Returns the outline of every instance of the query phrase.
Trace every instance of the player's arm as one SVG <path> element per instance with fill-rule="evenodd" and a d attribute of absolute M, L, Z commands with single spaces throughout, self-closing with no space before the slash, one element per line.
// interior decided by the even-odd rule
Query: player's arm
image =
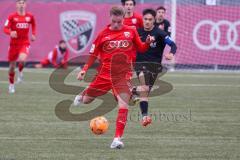
<path fill-rule="evenodd" d="M 82 80 L 84 77 L 89 68 L 93 65 L 98 56 L 99 51 L 98 47 L 99 49 L 98 45 L 99 46 L 98 42 L 99 40 L 99 36 L 94 42 L 91 47 L 90 51 L 90 55 L 87 62 L 84 66 L 82 70 L 78 73 L 77 78 L 78 80 Z"/>
<path fill-rule="evenodd" d="M 170 36 L 169 37 L 168 35 L 164 37 L 164 43 L 168 45 L 169 47 L 170 45 L 171 51 L 170 49 L 170 53 L 165 54 L 165 58 L 168 60 L 172 60 L 175 54 L 176 54 L 177 48 L 176 43 L 172 40 Z"/>
<path fill-rule="evenodd" d="M 11 38 L 17 38 L 17 32 L 16 31 L 12 31 L 11 28 L 12 24 L 12 20 L 10 19 L 13 19 L 9 16 L 5 23 L 4 28 L 4 34 L 5 32 L 8 36 L 9 34 Z"/>
<path fill-rule="evenodd" d="M 36 22 L 34 17 L 33 15 L 31 19 L 32 33 L 31 40 L 34 41 L 36 40 Z"/>
<path fill-rule="evenodd" d="M 89 59 L 88 57 L 88 62 L 84 65 L 83 69 L 78 73 L 77 78 L 78 80 L 82 80 L 84 77 L 89 68 L 92 66 L 97 58 L 97 55 L 93 54 L 90 54 Z"/>
<path fill-rule="evenodd" d="M 168 28 L 167 26 L 167 32 L 170 37 L 171 35 L 171 25 L 169 21 L 166 22 L 169 22 L 167 24 Z"/>
<path fill-rule="evenodd" d="M 11 29 L 10 30 L 11 22 L 9 20 L 9 18 L 8 18 L 5 23 L 4 28 L 4 33 L 7 33 L 5 34 L 10 35 Z"/>
<path fill-rule="evenodd" d="M 135 28 L 134 31 L 134 35 L 135 33 L 133 41 L 139 53 L 143 53 L 147 51 L 150 45 L 150 42 L 151 44 L 154 40 L 154 39 L 153 37 L 149 35 L 146 40 L 145 42 L 142 42 Z"/>

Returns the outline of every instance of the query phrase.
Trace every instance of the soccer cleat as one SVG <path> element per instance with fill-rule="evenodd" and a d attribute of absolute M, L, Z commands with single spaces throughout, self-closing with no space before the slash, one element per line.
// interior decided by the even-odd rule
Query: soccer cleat
<path fill-rule="evenodd" d="M 23 72 L 19 72 L 18 74 L 17 83 L 22 83 L 23 81 Z"/>
<path fill-rule="evenodd" d="M 150 124 L 151 124 L 152 120 L 150 116 L 143 116 L 142 121 L 142 125 L 145 127 Z"/>
<path fill-rule="evenodd" d="M 77 95 L 74 100 L 73 105 L 75 106 L 79 106 L 81 103 L 81 96 L 79 95 Z"/>
<path fill-rule="evenodd" d="M 14 84 L 9 84 L 9 93 L 11 94 L 15 93 L 15 89 Z"/>
<path fill-rule="evenodd" d="M 132 95 L 130 100 L 130 104 L 136 105 L 140 102 L 140 98 L 138 93 L 137 92 L 137 87 L 133 86 L 135 87 L 133 87 L 131 93 L 132 91 Z"/>
<path fill-rule="evenodd" d="M 113 149 L 120 149 L 124 147 L 124 145 L 120 138 L 114 138 L 113 142 L 111 144 L 110 148 Z"/>
<path fill-rule="evenodd" d="M 136 96 L 138 95 L 133 95 L 132 98 L 134 106 L 135 105 L 139 104 L 140 100 L 140 97 Z"/>

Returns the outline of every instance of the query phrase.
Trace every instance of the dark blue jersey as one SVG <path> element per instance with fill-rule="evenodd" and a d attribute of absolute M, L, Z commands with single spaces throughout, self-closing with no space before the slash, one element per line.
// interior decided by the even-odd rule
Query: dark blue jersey
<path fill-rule="evenodd" d="M 171 36 L 171 29 L 170 22 L 166 19 L 162 20 L 162 21 L 158 23 L 159 22 L 155 22 L 155 25 L 161 29 L 161 25 L 162 26 L 164 31 L 170 36 Z"/>
<path fill-rule="evenodd" d="M 144 53 L 137 53 L 137 57 L 136 61 L 139 62 L 145 62 L 147 61 L 152 62 L 156 62 L 161 63 L 162 59 L 163 52 L 166 44 L 170 46 L 171 48 L 171 53 L 175 54 L 177 49 L 176 45 L 166 32 L 165 32 L 157 27 L 156 25 L 151 31 L 145 31 L 144 28 L 142 28 L 138 29 L 139 36 L 140 36 L 142 41 L 145 42 L 146 39 L 148 35 L 154 36 L 155 37 L 155 41 L 154 42 L 150 44 L 150 48 L 143 54 Z"/>

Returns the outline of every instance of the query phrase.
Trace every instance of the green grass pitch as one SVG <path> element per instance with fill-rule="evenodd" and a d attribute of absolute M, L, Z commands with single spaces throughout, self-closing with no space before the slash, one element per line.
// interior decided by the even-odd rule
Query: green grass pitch
<path fill-rule="evenodd" d="M 171 72 L 164 75 L 161 79 L 173 85 L 173 90 L 170 92 L 161 96 L 150 98 L 150 107 L 149 111 L 154 117 L 153 123 L 147 128 L 142 127 L 138 119 L 139 107 L 130 107 L 129 118 L 124 137 L 125 148 L 121 150 L 111 150 L 109 147 L 113 137 L 115 126 L 114 122 L 117 111 L 116 108 L 105 115 L 110 122 L 110 127 L 107 133 L 100 136 L 96 136 L 92 134 L 89 128 L 89 121 L 85 122 L 70 122 L 61 120 L 56 116 L 54 111 L 57 103 L 65 99 L 73 99 L 75 95 L 65 95 L 52 90 L 49 86 L 49 77 L 53 70 L 49 69 L 43 69 L 39 70 L 27 69 L 25 71 L 24 83 L 16 85 L 16 92 L 13 96 L 8 94 L 8 77 L 6 69 L 0 69 L 0 160 L 107 160 L 186 160 L 190 159 L 205 160 L 240 160 L 240 77 L 239 73 L 227 72 L 210 73 L 198 72 Z M 80 113 L 94 108 L 98 105 L 99 99 L 92 104 L 84 106 L 83 108 L 71 108 L 72 113 Z M 75 85 L 79 84 L 75 77 L 76 72 L 74 72 L 67 78 L 67 83 L 71 83 Z"/>

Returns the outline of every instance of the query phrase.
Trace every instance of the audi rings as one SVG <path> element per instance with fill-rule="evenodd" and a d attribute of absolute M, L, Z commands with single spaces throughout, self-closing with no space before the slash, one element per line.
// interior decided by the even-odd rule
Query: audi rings
<path fill-rule="evenodd" d="M 232 22 L 231 22 L 227 20 L 221 20 L 217 22 L 214 22 L 210 20 L 202 20 L 194 27 L 193 34 L 193 40 L 197 47 L 203 50 L 207 50 L 216 49 L 223 51 L 225 51 L 230 49 L 234 49 L 238 51 L 240 51 L 240 46 L 238 45 L 237 44 L 239 35 L 238 34 L 237 26 L 239 26 L 240 25 L 240 21 Z M 207 25 L 211 26 L 210 33 L 210 44 L 203 44 L 200 42 L 199 41 L 198 37 L 198 33 L 201 27 L 205 26 Z M 221 34 L 220 27 L 222 26 L 228 26 L 228 29 L 226 35 L 227 44 L 221 44 L 220 42 L 221 38 Z"/>

